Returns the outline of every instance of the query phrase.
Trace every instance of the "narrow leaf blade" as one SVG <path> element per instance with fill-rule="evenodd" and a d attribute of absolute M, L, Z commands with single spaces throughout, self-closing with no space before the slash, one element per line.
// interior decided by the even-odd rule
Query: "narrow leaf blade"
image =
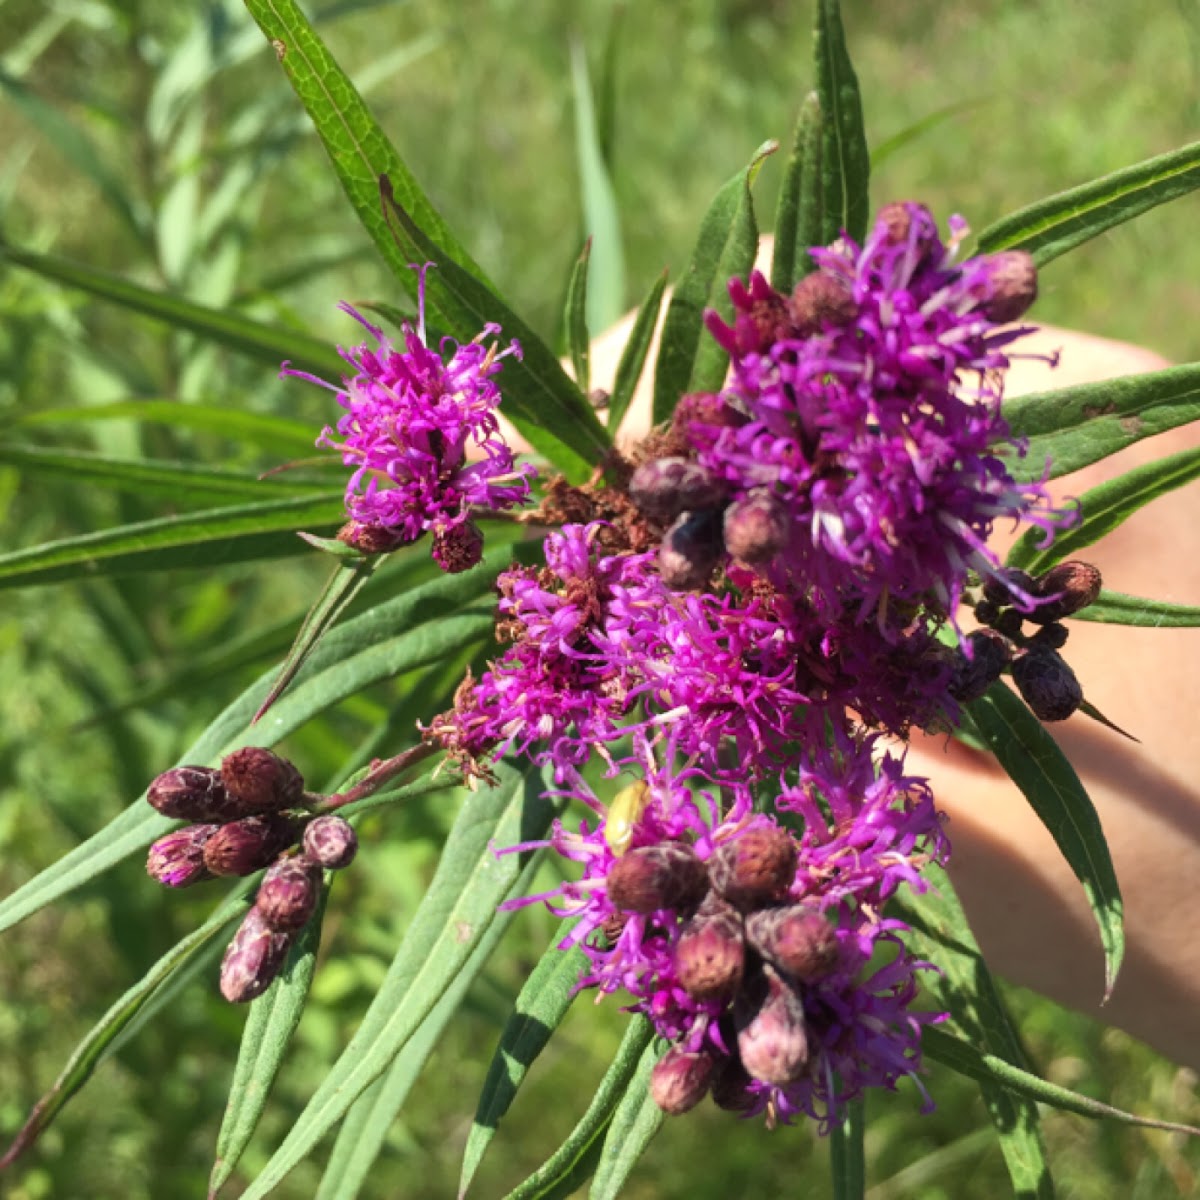
<path fill-rule="evenodd" d="M 807 250 L 819 243 L 823 232 L 822 218 L 823 188 L 821 160 L 823 133 L 820 99 L 815 91 L 804 98 L 795 126 L 790 154 L 784 170 L 776 219 L 775 243 L 770 283 L 777 290 L 788 294 L 797 281 L 816 268 Z"/>
<path fill-rule="evenodd" d="M 607 417 L 608 430 L 614 433 L 618 430 L 628 410 L 643 372 L 657 322 L 669 273 L 664 269 L 639 309 L 617 367 Z"/>
<path fill-rule="evenodd" d="M 862 1200 L 865 1193 L 866 1173 L 863 1138 L 865 1129 L 865 1107 L 862 1098 L 858 1097 L 847 1105 L 841 1122 L 830 1130 L 830 1158 L 834 1200 Z"/>
<path fill-rule="evenodd" d="M 1200 606 L 1192 606 L 1134 596 L 1103 588 L 1098 598 L 1092 605 L 1074 614 L 1072 619 L 1151 628 L 1188 628 L 1200 626 Z"/>
<path fill-rule="evenodd" d="M 610 1122 L 589 1194 L 589 1200 L 616 1200 L 647 1147 L 663 1124 L 665 1115 L 650 1095 L 650 1082 L 653 1069 L 662 1052 L 653 1041 L 643 1052 L 635 1073 Z"/>
<path fill-rule="evenodd" d="M 576 383 L 585 394 L 590 390 L 590 343 L 587 311 L 588 295 L 588 274 L 592 243 L 589 236 L 572 271 L 568 284 L 565 317 L 568 345 Z"/>

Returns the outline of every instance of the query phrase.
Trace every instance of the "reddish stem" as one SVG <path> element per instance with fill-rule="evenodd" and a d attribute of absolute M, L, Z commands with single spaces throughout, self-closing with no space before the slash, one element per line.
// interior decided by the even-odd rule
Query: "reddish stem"
<path fill-rule="evenodd" d="M 438 748 L 435 744 L 423 742 L 389 759 L 376 761 L 364 778 L 347 791 L 318 798 L 316 803 L 311 806 L 311 811 L 317 814 L 329 813 L 353 802 L 375 794 L 386 784 L 418 763 L 431 756 Z"/>

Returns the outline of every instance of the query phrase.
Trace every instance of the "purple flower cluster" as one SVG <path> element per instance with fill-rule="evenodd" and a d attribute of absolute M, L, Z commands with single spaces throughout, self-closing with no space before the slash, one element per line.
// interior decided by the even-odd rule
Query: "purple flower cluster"
<path fill-rule="evenodd" d="M 507 648 L 425 732 L 470 771 L 485 773 L 490 755 L 512 751 L 552 768 L 559 790 L 591 811 L 576 829 L 558 821 L 545 844 L 576 866 L 578 875 L 539 899 L 575 921 L 566 942 L 584 947 L 590 964 L 581 986 L 626 994 L 671 1046 L 654 1071 L 651 1093 L 666 1112 L 684 1112 L 709 1093 L 720 1106 L 781 1121 L 805 1112 L 827 1127 L 865 1087 L 891 1087 L 921 1070 L 920 1028 L 941 1016 L 915 1007 L 922 969 L 905 945 L 906 927 L 884 910 L 900 889 L 922 892 L 949 849 L 928 783 L 904 773 L 903 754 L 888 746 L 912 727 L 944 728 L 1019 655 L 1035 656 L 1041 682 L 1062 633 L 1022 641 L 1021 618 L 1044 604 L 1047 620 L 1099 587 L 1091 578 L 1044 585 L 1004 574 L 985 542 L 997 518 L 1028 519 L 1051 534 L 1059 521 L 1041 485 L 1016 483 L 1005 462 L 1022 451 L 999 412 L 1008 345 L 1025 330 L 1000 327 L 1022 314 L 1037 292 L 1029 256 L 1013 253 L 954 262 L 961 221 L 944 245 L 929 213 L 916 204 L 886 207 L 861 248 L 847 239 L 811 252 L 817 268 L 784 297 L 757 274 L 732 284 L 733 325 L 709 313 L 708 329 L 732 359 L 729 385 L 721 394 L 683 396 L 669 429 L 655 431 L 635 454 L 626 510 L 617 503 L 547 536 L 543 568 L 516 567 L 501 576 L 498 633 Z M 980 581 L 1012 643 L 972 634 L 954 651 L 937 640 L 968 588 Z M 598 758 L 608 779 L 633 777 L 611 797 L 587 764 Z M 586 488 L 573 511 L 588 512 Z"/>
<path fill-rule="evenodd" d="M 443 570 L 456 571 L 476 564 L 482 551 L 482 538 L 470 522 L 471 507 L 505 511 L 528 500 L 533 466 L 518 465 L 499 428 L 496 411 L 501 396 L 494 379 L 507 356 L 522 356 L 517 341 L 500 350 L 484 341 L 500 333 L 499 325 L 488 324 L 476 339 L 464 345 L 444 337 L 436 350 L 426 344 L 424 301 L 426 265 L 420 269 L 418 324 L 404 323 L 402 348 L 395 346 L 381 330 L 348 305 L 340 306 L 368 330 L 375 343 L 340 352 L 356 372 L 338 387 L 285 365 L 282 374 L 301 377 L 333 390 L 345 412 L 335 431 L 327 426 L 317 443 L 341 452 L 345 465 L 355 468 L 346 488 L 346 510 L 351 522 L 341 537 L 362 550 L 381 550 L 409 544 L 428 531 L 434 536 L 433 556 Z"/>

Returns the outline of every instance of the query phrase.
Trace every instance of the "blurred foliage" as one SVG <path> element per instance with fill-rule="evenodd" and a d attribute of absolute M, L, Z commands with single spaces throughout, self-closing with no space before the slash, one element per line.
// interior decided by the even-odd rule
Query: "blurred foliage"
<path fill-rule="evenodd" d="M 414 0 L 315 6 L 330 47 L 356 79 L 428 193 L 515 307 L 553 336 L 582 226 L 571 101 L 570 38 L 590 48 L 600 128 L 622 217 L 629 304 L 643 296 L 666 262 L 678 271 L 713 192 L 766 136 L 785 137 L 806 87 L 808 7 L 775 0 L 686 0 L 625 10 L 616 73 L 606 82 L 599 54 L 614 14 L 610 0 Z M 353 336 L 334 301 L 395 299 L 258 32 L 234 3 L 163 5 L 144 0 L 6 0 L 0 74 L 0 235 L 12 244 L 64 255 L 145 284 L 337 341 Z M 919 197 L 940 213 L 963 211 L 977 228 L 1026 202 L 1192 139 L 1200 112 L 1200 14 L 1194 4 L 1095 7 L 1054 1 L 882 5 L 849 0 L 845 9 L 875 147 L 874 199 Z M 9 891 L 117 813 L 230 696 L 279 657 L 325 570 L 307 559 L 8 592 L 0 616 L 0 889 Z M 202 1195 L 243 1016 L 216 998 L 212 964 L 101 1071 L 8 1182 L 14 1200 Z M 22 419 L 42 409 L 139 397 L 212 402 L 324 424 L 329 397 L 213 346 L 9 268 L 0 268 L 0 416 L 9 434 L 31 441 Z M 208 910 L 204 897 L 168 895 L 148 884 L 135 862 L 7 934 L 0 966 L 0 1130 L 10 1134 L 106 1005 Z M 361 1015 L 428 878 L 449 815 L 430 802 L 367 820 L 361 863 L 334 891 L 312 1003 L 244 1171 L 261 1167 Z M 1123 227 L 1047 270 L 1038 317 L 1143 344 L 1174 358 L 1197 358 L 1200 254 L 1187 207 L 1177 205 Z M 527 911 L 467 998 L 374 1171 L 368 1195 L 422 1198 L 453 1194 L 462 1144 L 500 1021 L 555 925 L 543 912 Z M 938 1109 L 919 1117 L 919 1095 L 874 1099 L 867 1133 L 872 1200 L 1004 1194 L 1006 1176 L 974 1086 L 937 1069 L 927 1079 Z M 630 1197 L 792 1194 L 803 1177 L 823 1196 L 825 1148 L 806 1127 L 770 1134 L 707 1108 L 663 1128 L 629 1188 Z M 1130 1110 L 1198 1121 L 1193 1078 L 1121 1035 L 1023 994 L 1015 1001 L 1034 1059 L 1049 1077 Z M 475 1185 L 487 1197 L 520 1180 L 573 1125 L 583 1081 L 599 1078 L 622 1028 L 616 1005 L 579 1004 L 537 1067 Z M 1104 1126 L 1052 1113 L 1045 1130 L 1064 1197 L 1194 1195 L 1200 1150 L 1173 1135 Z M 163 502 L 0 470 L 7 549 L 173 511 Z M 285 457 L 213 434 L 110 421 L 38 428 L 38 443 L 262 471 Z M 314 780 L 328 777 L 357 745 L 366 756 L 392 710 L 424 682 L 409 677 L 355 699 L 301 731 L 285 748 Z M 312 1196 L 320 1170 L 310 1163 L 290 1177 L 279 1196 Z M 220 658 L 231 640 L 276 629 L 252 654 Z M 757 192 L 772 196 L 780 164 L 768 162 Z M 125 705 L 154 687 L 154 703 Z"/>

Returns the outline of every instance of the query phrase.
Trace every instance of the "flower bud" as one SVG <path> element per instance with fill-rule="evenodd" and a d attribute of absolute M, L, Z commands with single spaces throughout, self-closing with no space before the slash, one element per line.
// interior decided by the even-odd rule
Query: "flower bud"
<path fill-rule="evenodd" d="M 983 598 L 998 607 L 1006 606 L 1012 603 L 1015 593 L 1019 592 L 1028 595 L 1036 595 L 1036 586 L 1032 577 L 1022 570 L 1015 568 L 1001 568 L 995 576 L 989 578 L 984 582 L 982 592 Z"/>
<path fill-rule="evenodd" d="M 828 325 L 841 326 L 851 321 L 857 315 L 857 306 L 849 287 L 825 271 L 818 270 L 809 274 L 796 285 L 789 302 L 790 314 L 801 335 L 806 336 L 819 332 Z"/>
<path fill-rule="evenodd" d="M 232 1003 L 243 1003 L 254 999 L 267 990 L 282 968 L 295 935 L 272 930 L 257 907 L 251 907 L 225 953 L 220 972 L 220 989 L 224 997 Z"/>
<path fill-rule="evenodd" d="M 665 536 L 659 550 L 658 563 L 659 574 L 665 586 L 673 590 L 685 591 L 699 589 L 707 584 L 724 551 L 719 513 L 713 509 L 696 513 L 685 512 L 680 515 Z"/>
<path fill-rule="evenodd" d="M 1040 625 L 1049 624 L 1070 616 L 1095 602 L 1101 590 L 1102 580 L 1100 571 L 1091 564 L 1079 561 L 1067 561 L 1057 565 L 1036 579 L 1035 594 L 1040 598 L 1047 598 L 1047 602 L 1036 606 L 1027 616 L 1027 620 Z"/>
<path fill-rule="evenodd" d="M 431 551 L 433 559 L 444 572 L 452 574 L 460 573 L 477 565 L 483 557 L 484 535 L 478 526 L 471 520 L 435 534 Z"/>
<path fill-rule="evenodd" d="M 840 964 L 840 952 L 835 930 L 829 920 L 817 911 L 801 904 L 782 908 L 761 910 L 748 915 L 746 919 L 746 937 L 750 944 L 765 958 L 793 978 L 804 983 L 816 982 L 832 974 Z"/>
<path fill-rule="evenodd" d="M 357 837 L 353 828 L 344 818 L 336 815 L 327 815 L 312 820 L 304 830 L 303 847 L 305 855 L 325 869 L 340 870 L 350 865 L 356 855 L 358 846 Z"/>
<path fill-rule="evenodd" d="M 295 840 L 296 826 L 292 820 L 279 814 L 268 814 L 248 817 L 226 824 L 213 833 L 204 846 L 204 863 L 214 875 L 229 876 L 245 876 L 265 867 Z"/>
<path fill-rule="evenodd" d="M 665 457 L 651 460 L 640 465 L 630 479 L 629 494 L 643 514 L 650 519 L 664 524 L 673 521 L 681 512 L 716 507 L 726 498 L 727 486 L 715 473 L 695 461 L 680 457 Z"/>
<path fill-rule="evenodd" d="M 1069 630 L 1060 623 L 1051 623 L 1039 629 L 1030 641 L 1030 646 L 1034 648 L 1042 648 L 1059 651 L 1069 638 Z"/>
<path fill-rule="evenodd" d="M 696 1106 L 707 1094 L 715 1065 L 713 1056 L 707 1052 L 688 1052 L 678 1044 L 669 1048 L 651 1071 L 650 1095 L 660 1109 L 670 1115 L 681 1115 Z"/>
<path fill-rule="evenodd" d="M 666 841 L 655 845 L 633 849 L 615 862 L 607 875 L 607 891 L 609 899 L 615 907 L 623 911 L 647 914 L 663 909 L 685 909 L 699 903 L 707 887 L 706 868 L 690 845 L 676 841 Z"/>
<path fill-rule="evenodd" d="M 940 252 L 941 248 L 936 222 L 926 207 L 914 202 L 894 202 L 886 205 L 878 211 L 875 224 L 875 231 L 882 229 L 888 241 L 892 244 L 910 243 L 916 251 L 915 267 L 936 251 Z"/>
<path fill-rule="evenodd" d="M 991 629 L 974 630 L 966 637 L 967 647 L 957 650 L 952 676 L 948 686 L 949 694 L 963 704 L 980 699 L 1000 676 L 1011 658 L 1011 647 L 1005 638 Z"/>
<path fill-rule="evenodd" d="M 984 256 L 988 276 L 989 292 L 978 308 L 989 320 L 999 323 L 1007 323 L 1017 320 L 1031 307 L 1038 295 L 1037 270 L 1032 256 L 1025 250 L 1008 250 Z"/>
<path fill-rule="evenodd" d="M 708 866 L 713 888 L 728 901 L 743 911 L 783 900 L 794 880 L 798 857 L 796 843 L 785 829 L 772 825 L 760 825 L 746 830 L 734 839 L 722 844 L 709 860 Z"/>
<path fill-rule="evenodd" d="M 1015 659 L 1012 666 L 1012 676 L 1023 698 L 1037 717 L 1043 721 L 1057 721 L 1066 719 L 1077 710 L 1083 699 L 1082 688 L 1072 669 L 1056 651 L 1037 646 Z"/>
<path fill-rule="evenodd" d="M 405 532 L 379 525 L 350 520 L 338 532 L 336 539 L 362 554 L 369 556 L 386 553 L 412 543 L 415 539 Z"/>
<path fill-rule="evenodd" d="M 803 1072 L 809 1059 L 809 1047 L 803 1006 L 799 994 L 789 981 L 768 964 L 764 964 L 761 977 L 755 981 L 755 985 L 739 995 L 734 1010 L 739 1056 L 744 1067 L 752 1077 L 768 1084 L 782 1085 L 797 1079 Z"/>
<path fill-rule="evenodd" d="M 321 892 L 322 874 L 320 865 L 300 855 L 279 858 L 268 867 L 256 896 L 255 905 L 270 928 L 277 932 L 289 932 L 298 930 L 308 923 L 317 905 Z"/>
<path fill-rule="evenodd" d="M 683 926 L 673 952 L 677 980 L 691 996 L 699 1000 L 733 996 L 741 982 L 745 964 L 745 946 L 741 916 L 733 907 L 711 893 L 705 899 L 694 917 Z"/>
<path fill-rule="evenodd" d="M 992 628 L 1000 635 L 1007 639 L 1017 639 L 1022 635 L 1023 622 L 1027 615 L 1016 608 L 1006 608 L 991 624 Z"/>
<path fill-rule="evenodd" d="M 223 822 L 241 815 L 236 804 L 229 796 L 222 782 L 219 770 L 200 766 L 181 766 L 160 774 L 150 785 L 147 794 L 148 803 L 165 816 L 197 822 Z"/>
<path fill-rule="evenodd" d="M 205 863 L 204 852 L 206 844 L 220 827 L 216 823 L 190 826 L 169 833 L 155 841 L 149 849 L 146 867 L 147 873 L 157 881 L 169 887 L 182 888 L 213 878 Z"/>
<path fill-rule="evenodd" d="M 724 540 L 727 551 L 734 557 L 750 565 L 764 564 L 774 558 L 787 544 L 791 526 L 790 516 L 784 503 L 766 488 L 756 488 L 726 508 L 724 516 Z"/>
<path fill-rule="evenodd" d="M 303 795 L 304 781 L 298 770 L 287 760 L 262 747 L 248 746 L 233 752 L 222 760 L 221 775 L 225 788 L 236 801 L 241 813 L 262 813 L 275 811 L 298 803 Z"/>

